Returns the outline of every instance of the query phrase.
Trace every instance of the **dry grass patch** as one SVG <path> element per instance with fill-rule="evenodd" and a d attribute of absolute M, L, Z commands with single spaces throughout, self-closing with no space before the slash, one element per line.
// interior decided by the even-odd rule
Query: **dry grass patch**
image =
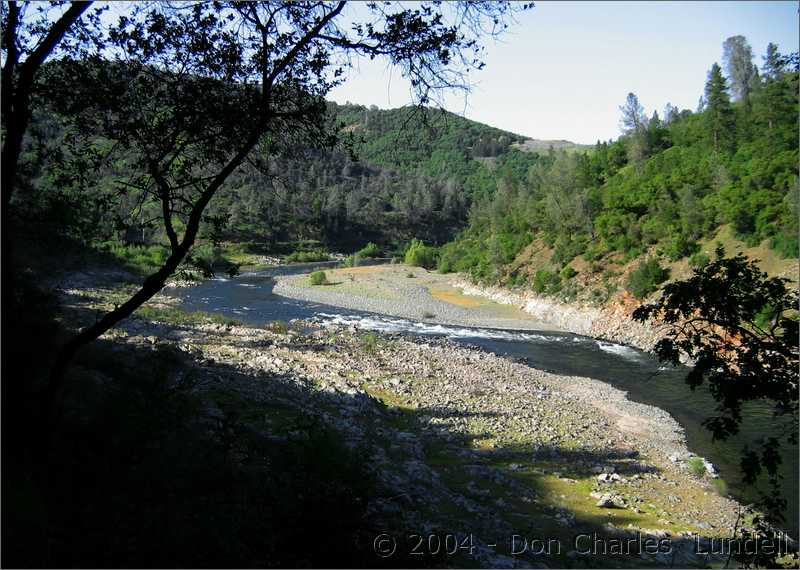
<path fill-rule="evenodd" d="M 486 299 L 465 295 L 461 290 L 446 284 L 433 284 L 427 287 L 433 297 L 444 302 L 467 308 L 476 308 L 494 304 Z"/>

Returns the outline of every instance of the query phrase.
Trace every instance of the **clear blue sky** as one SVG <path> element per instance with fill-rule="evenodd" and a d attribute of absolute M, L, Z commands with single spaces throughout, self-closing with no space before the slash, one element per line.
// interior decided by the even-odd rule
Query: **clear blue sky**
<path fill-rule="evenodd" d="M 460 95 L 447 98 L 447 108 L 474 120 L 538 139 L 565 139 L 586 144 L 619 136 L 619 108 L 630 90 L 638 95 L 649 116 L 655 109 L 661 114 L 666 103 L 694 110 L 703 91 L 707 71 L 715 61 L 721 62 L 723 40 L 735 34 L 745 35 L 751 44 L 759 67 L 768 42 L 778 43 L 781 53 L 798 51 L 798 2 L 561 2 L 539 1 L 535 8 L 519 16 L 517 25 L 500 41 L 487 44 L 486 69 L 471 76 L 476 86 L 466 100 Z M 346 84 L 333 91 L 332 100 L 391 108 L 410 103 L 408 84 L 397 71 L 390 72 L 383 63 L 361 62 Z"/>

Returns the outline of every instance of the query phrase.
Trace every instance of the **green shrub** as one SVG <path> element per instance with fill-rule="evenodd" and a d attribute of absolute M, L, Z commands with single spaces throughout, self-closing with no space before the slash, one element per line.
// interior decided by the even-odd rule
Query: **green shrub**
<path fill-rule="evenodd" d="M 686 463 L 690 471 L 694 476 L 699 477 L 703 477 L 706 473 L 706 468 L 702 458 L 698 457 L 691 457 Z"/>
<path fill-rule="evenodd" d="M 210 244 L 203 244 L 193 247 L 185 262 L 188 266 L 197 270 L 205 277 L 213 277 L 215 274 L 215 270 L 222 270 L 231 277 L 235 277 L 239 272 L 239 265 L 230 261 L 223 255 L 223 251 L 221 247 Z"/>
<path fill-rule="evenodd" d="M 320 249 L 314 249 L 316 250 L 297 251 L 285 256 L 285 261 L 288 263 L 304 263 L 324 261 L 330 260 L 330 256 L 327 251 Z"/>
<path fill-rule="evenodd" d="M 109 241 L 100 244 L 98 249 L 109 254 L 129 269 L 136 272 L 149 274 L 161 267 L 169 256 L 169 251 L 167 247 L 160 245 L 127 245 L 120 242 Z"/>
<path fill-rule="evenodd" d="M 770 247 L 776 251 L 784 258 L 797 258 L 800 254 L 800 243 L 798 240 L 798 236 L 794 234 L 782 233 L 770 239 Z"/>
<path fill-rule="evenodd" d="M 310 274 L 309 278 L 311 285 L 316 286 L 324 285 L 328 283 L 327 276 L 324 271 L 315 271 Z"/>
<path fill-rule="evenodd" d="M 698 251 L 699 246 L 695 241 L 688 239 L 683 232 L 677 231 L 677 233 L 672 234 L 662 248 L 662 253 L 671 261 L 677 261 Z"/>
<path fill-rule="evenodd" d="M 360 262 L 360 254 L 356 253 L 346 257 L 342 263 L 346 267 L 355 267 L 359 266 Z"/>
<path fill-rule="evenodd" d="M 594 245 L 587 248 L 583 255 L 584 260 L 588 262 L 595 262 L 602 258 L 603 254 L 602 248 L 598 245 Z"/>
<path fill-rule="evenodd" d="M 661 267 L 657 259 L 651 258 L 640 263 L 629 275 L 626 288 L 633 295 L 638 299 L 642 299 L 657 289 L 659 284 L 665 281 L 668 277 L 668 271 Z"/>
<path fill-rule="evenodd" d="M 632 260 L 643 255 L 644 251 L 639 247 L 631 247 L 625 251 L 622 262 L 627 263 Z"/>
<path fill-rule="evenodd" d="M 191 253 L 194 258 L 201 261 L 210 268 L 218 258 L 214 246 L 210 244 L 203 244 L 201 245 L 197 245 L 192 248 Z"/>
<path fill-rule="evenodd" d="M 374 354 L 377 350 L 379 346 L 379 339 L 378 335 L 374 332 L 368 332 L 361 336 L 360 340 L 361 348 L 366 352 L 370 354 Z"/>
<path fill-rule="evenodd" d="M 428 312 L 423 312 L 422 317 L 424 319 L 432 319 L 436 317 L 436 315 L 432 313 Z"/>
<path fill-rule="evenodd" d="M 422 267 L 428 269 L 432 269 L 436 267 L 439 253 L 438 248 L 427 246 L 421 241 L 413 238 L 405 252 L 405 263 L 408 265 Z"/>
<path fill-rule="evenodd" d="M 710 261 L 710 257 L 703 252 L 697 252 L 692 255 L 689 259 L 689 266 L 695 270 L 699 270 L 706 266 Z"/>
<path fill-rule="evenodd" d="M 556 293 L 561 290 L 561 279 L 558 274 L 542 269 L 536 271 L 533 281 L 532 287 L 535 292 L 551 294 Z"/>
<path fill-rule="evenodd" d="M 712 479 L 712 485 L 715 490 L 719 495 L 724 497 L 728 495 L 728 489 L 727 484 L 722 478 Z"/>
<path fill-rule="evenodd" d="M 573 278 L 578 273 L 575 269 L 568 265 L 560 271 L 560 275 L 561 279 L 565 280 L 569 280 Z"/>
<path fill-rule="evenodd" d="M 437 272 L 445 274 L 453 272 L 453 263 L 449 258 L 442 256 L 437 264 Z"/>
<path fill-rule="evenodd" d="M 135 314 L 143 319 L 177 325 L 190 325 L 211 323 L 227 325 L 240 325 L 241 321 L 216 313 L 211 313 L 200 311 L 187 311 L 179 307 L 154 307 L 145 305 L 136 310 Z"/>
<path fill-rule="evenodd" d="M 590 294 L 590 301 L 595 304 L 599 305 L 605 303 L 609 298 L 608 291 L 604 288 L 593 288 Z"/>
<path fill-rule="evenodd" d="M 357 252 L 357 256 L 358 255 L 363 258 L 376 258 L 382 256 L 382 252 L 379 246 L 373 242 L 369 242 L 367 245 Z"/>

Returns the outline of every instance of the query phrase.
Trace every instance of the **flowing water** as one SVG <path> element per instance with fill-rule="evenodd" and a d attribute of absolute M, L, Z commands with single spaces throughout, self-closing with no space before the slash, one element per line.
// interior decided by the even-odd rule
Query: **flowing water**
<path fill-rule="evenodd" d="M 176 291 L 186 309 L 225 314 L 247 324 L 260 325 L 276 320 L 313 319 L 343 324 L 354 324 L 363 329 L 430 336 L 444 336 L 469 345 L 476 345 L 496 354 L 521 360 L 536 368 L 564 375 L 586 376 L 604 381 L 626 391 L 631 400 L 657 406 L 667 411 L 685 428 L 689 449 L 715 463 L 733 495 L 745 500 L 754 499 L 754 491 L 742 484 L 738 465 L 741 448 L 746 444 L 756 449 L 763 438 L 775 434 L 777 421 L 769 407 L 761 404 L 749 405 L 743 411 L 744 420 L 740 434 L 725 442 L 713 442 L 709 432 L 703 428 L 702 421 L 714 411 L 715 403 L 708 391 L 701 388 L 693 391 L 684 383 L 687 368 L 665 367 L 650 355 L 630 347 L 573 334 L 547 331 L 515 331 L 433 324 L 285 298 L 273 293 L 274 276 L 304 273 L 334 264 L 317 263 L 282 267 L 243 275 L 233 279 L 215 278 L 194 287 Z M 796 539 L 798 531 L 798 448 L 784 449 L 783 495 L 788 501 L 785 526 Z"/>

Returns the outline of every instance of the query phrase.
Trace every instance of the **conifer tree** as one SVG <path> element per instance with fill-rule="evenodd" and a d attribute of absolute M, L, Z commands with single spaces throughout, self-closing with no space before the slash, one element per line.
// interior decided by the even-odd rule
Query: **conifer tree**
<path fill-rule="evenodd" d="M 768 81 L 780 78 L 784 71 L 785 63 L 784 59 L 779 52 L 776 44 L 770 42 L 767 47 L 766 55 L 763 57 L 764 63 L 762 67 L 763 75 L 766 81 Z"/>
<path fill-rule="evenodd" d="M 714 151 L 729 150 L 733 147 L 735 122 L 734 115 L 729 96 L 727 82 L 718 64 L 714 63 L 709 73 L 705 89 L 706 111 L 709 133 L 713 142 Z"/>
<path fill-rule="evenodd" d="M 626 99 L 626 103 L 619 108 L 622 113 L 621 124 L 624 133 L 629 136 L 628 153 L 630 161 L 634 163 L 639 163 L 647 156 L 648 148 L 647 132 L 648 120 L 645 114 L 643 107 L 634 93 L 629 93 Z"/>

